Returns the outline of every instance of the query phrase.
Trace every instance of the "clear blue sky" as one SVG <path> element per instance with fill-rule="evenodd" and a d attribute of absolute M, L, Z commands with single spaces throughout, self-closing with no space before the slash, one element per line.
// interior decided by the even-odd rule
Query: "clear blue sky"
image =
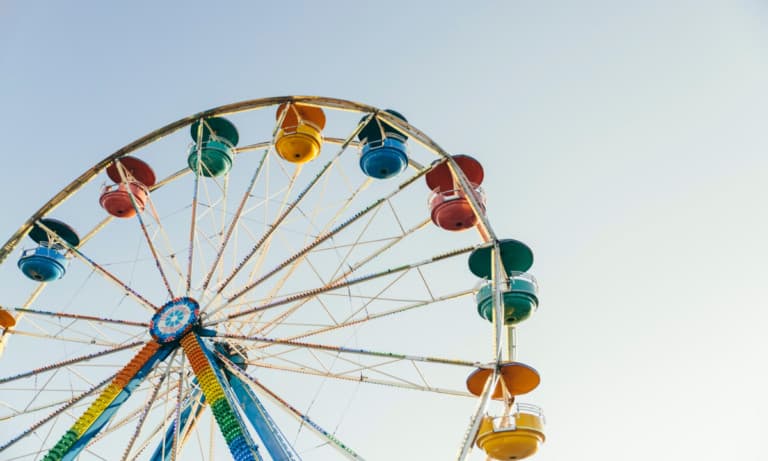
<path fill-rule="evenodd" d="M 0 130 L 3 134 L 0 235 L 4 242 L 34 210 L 93 163 L 144 133 L 193 112 L 238 100 L 285 94 L 318 94 L 396 108 L 450 152 L 476 154 L 488 169 L 489 216 L 500 234 L 527 241 L 537 254 L 534 272 L 542 284 L 540 312 L 520 328 L 520 357 L 541 371 L 543 385 L 526 400 L 545 407 L 549 441 L 535 460 L 763 460 L 768 458 L 767 294 L 768 254 L 768 4 L 759 0 L 559 1 L 472 2 L 148 2 L 0 2 Z M 457 446 L 462 433 L 436 434 L 426 427 L 426 446 L 403 446 L 401 459 L 432 459 L 428 444 Z M 439 407 L 429 418 L 441 419 Z"/>

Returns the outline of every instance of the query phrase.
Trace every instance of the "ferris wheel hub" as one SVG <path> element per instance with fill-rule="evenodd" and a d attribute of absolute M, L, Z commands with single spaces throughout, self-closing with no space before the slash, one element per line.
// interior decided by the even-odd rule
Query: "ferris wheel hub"
<path fill-rule="evenodd" d="M 157 311 L 153 317 L 150 324 L 150 334 L 157 341 L 164 344 L 171 343 L 179 340 L 187 333 L 199 324 L 200 316 L 200 310 L 199 303 L 195 300 L 189 297 L 175 298 L 168 302 Z"/>

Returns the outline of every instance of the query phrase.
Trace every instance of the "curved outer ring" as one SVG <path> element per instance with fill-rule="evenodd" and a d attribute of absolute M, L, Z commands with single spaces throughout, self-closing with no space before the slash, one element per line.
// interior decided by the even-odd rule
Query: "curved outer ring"
<path fill-rule="evenodd" d="M 238 113 L 287 102 L 298 102 L 330 108 L 375 114 L 383 120 L 415 139 L 429 149 L 448 160 L 455 168 L 460 171 L 448 153 L 424 133 L 406 122 L 380 109 L 364 104 L 341 99 L 316 96 L 280 96 L 249 100 L 216 107 L 178 120 L 149 133 L 119 149 L 90 168 L 55 195 L 25 222 L 0 249 L 0 263 L 2 263 L 31 229 L 36 221 L 47 215 L 106 168 L 114 160 L 129 154 L 166 136 L 192 123 L 200 118 Z M 496 239 L 485 216 L 481 213 L 477 213 L 488 240 Z M 473 208 L 480 209 L 477 203 L 472 203 Z M 459 182 L 463 183 L 467 179 L 459 177 Z M 470 193 L 470 202 L 476 202 Z M 462 184 L 463 188 L 468 189 L 468 184 Z"/>

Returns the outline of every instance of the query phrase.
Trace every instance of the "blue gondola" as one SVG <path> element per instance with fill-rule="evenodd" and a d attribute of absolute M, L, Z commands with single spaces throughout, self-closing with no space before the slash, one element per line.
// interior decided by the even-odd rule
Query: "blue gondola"
<path fill-rule="evenodd" d="M 407 137 L 392 126 L 373 117 L 357 135 L 362 144 L 362 154 L 360 160 L 360 166 L 365 175 L 378 179 L 385 179 L 393 177 L 401 173 L 408 166 L 408 158 L 406 152 L 406 145 Z M 402 120 L 407 121 L 403 115 L 393 110 L 387 109 L 386 112 Z"/>
<path fill-rule="evenodd" d="M 55 240 L 54 235 L 49 235 L 52 233 L 71 246 L 77 246 L 80 242 L 78 235 L 71 227 L 60 221 L 53 219 L 43 219 L 39 222 L 48 229 L 35 225 L 29 234 L 30 238 L 38 244 L 38 248 L 28 249 L 23 251 L 17 265 L 24 275 L 35 281 L 42 282 L 51 282 L 61 278 L 67 273 L 68 261 L 65 255 L 65 248 L 60 242 Z"/>

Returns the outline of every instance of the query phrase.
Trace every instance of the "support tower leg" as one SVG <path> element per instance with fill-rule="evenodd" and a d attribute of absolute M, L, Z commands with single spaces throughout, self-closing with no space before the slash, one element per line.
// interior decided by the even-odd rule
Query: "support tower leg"
<path fill-rule="evenodd" d="M 234 406 L 232 396 L 225 377 L 215 360 L 210 350 L 194 332 L 190 332 L 181 340 L 181 344 L 197 377 L 206 400 L 209 404 L 221 432 L 235 461 L 263 461 L 256 446 Z"/>
<path fill-rule="evenodd" d="M 110 420 L 121 406 L 152 369 L 157 362 L 164 359 L 170 350 L 161 347 L 159 343 L 152 341 L 144 346 L 132 359 L 126 366 L 121 369 L 113 380 L 101 393 L 98 397 L 44 457 L 42 461 L 67 461 L 75 459 L 91 440 Z"/>

